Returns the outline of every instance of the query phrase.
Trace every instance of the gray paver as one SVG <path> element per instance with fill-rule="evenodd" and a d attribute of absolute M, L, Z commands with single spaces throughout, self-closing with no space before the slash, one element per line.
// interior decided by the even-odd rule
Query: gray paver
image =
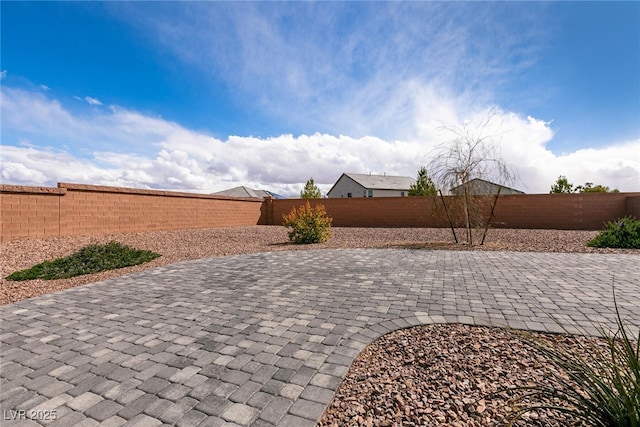
<path fill-rule="evenodd" d="M 120 411 L 123 407 L 115 402 L 108 400 L 103 400 L 85 411 L 85 415 L 102 422 L 110 418 Z"/>
<path fill-rule="evenodd" d="M 125 419 L 129 420 L 135 417 L 149 408 L 158 400 L 158 397 L 150 394 L 144 394 L 139 397 L 130 403 L 126 404 L 123 409 L 116 414 Z"/>
<path fill-rule="evenodd" d="M 281 397 L 276 397 L 261 411 L 260 415 L 260 419 L 267 422 L 277 425 L 280 420 L 286 415 L 293 402 L 289 399 Z"/>
<path fill-rule="evenodd" d="M 247 405 L 239 403 L 234 403 L 222 413 L 222 418 L 228 421 L 236 423 L 243 426 L 247 426 L 251 424 L 256 418 L 259 412 L 258 410 Z"/>
<path fill-rule="evenodd" d="M 259 253 L 185 262 L 153 269 L 0 307 L 2 349 L 0 408 L 5 411 L 35 407 L 57 406 L 61 416 L 50 425 L 162 425 L 252 425 L 313 426 L 318 421 L 357 353 L 375 339 L 394 330 L 420 324 L 453 322 L 557 332 L 560 324 L 569 331 L 595 334 L 594 320 L 608 327 L 616 327 L 611 284 L 615 273 L 616 296 L 621 315 L 638 328 L 640 324 L 640 255 L 440 251 L 385 249 L 356 249 Z"/>
<path fill-rule="evenodd" d="M 201 412 L 205 413 L 209 415 L 218 416 L 222 414 L 232 403 L 232 402 L 222 397 L 214 396 L 209 396 L 196 405 L 196 409 Z"/>
<path fill-rule="evenodd" d="M 86 392 L 78 396 L 67 402 L 67 406 L 77 411 L 81 411 L 82 412 L 88 409 L 103 400 L 104 398 L 96 394 L 90 392 Z"/>
<path fill-rule="evenodd" d="M 123 426 L 130 427 L 150 427 L 162 425 L 161 421 L 144 414 L 139 414 L 132 419 L 126 422 Z"/>
<path fill-rule="evenodd" d="M 72 412 L 64 416 L 59 417 L 49 425 L 55 427 L 71 427 L 76 425 L 86 418 L 82 413 L 78 412 Z"/>
<path fill-rule="evenodd" d="M 311 401 L 300 398 L 293 404 L 289 411 L 292 414 L 304 418 L 312 420 L 316 420 L 320 418 L 324 411 L 326 407 L 326 405 Z"/>
<path fill-rule="evenodd" d="M 207 415 L 201 412 L 194 410 L 190 410 L 182 417 L 177 421 L 176 425 L 179 427 L 189 427 L 198 425 L 203 420 L 207 418 Z"/>

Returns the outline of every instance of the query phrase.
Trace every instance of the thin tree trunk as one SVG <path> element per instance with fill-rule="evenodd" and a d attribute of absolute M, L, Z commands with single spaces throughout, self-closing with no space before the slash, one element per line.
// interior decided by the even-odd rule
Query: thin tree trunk
<path fill-rule="evenodd" d="M 501 187 L 499 187 L 497 193 L 494 198 L 491 209 L 489 217 L 485 228 L 483 234 L 482 239 L 480 245 L 483 245 L 486 235 L 492 219 L 493 217 L 495 207 L 497 203 L 497 201 L 501 191 Z"/>
<path fill-rule="evenodd" d="M 442 193 L 441 190 L 438 190 L 439 193 L 444 207 L 445 208 L 445 212 L 453 234 L 456 245 L 458 241 L 453 224 L 449 215 L 448 209 L 447 207 Z"/>
<path fill-rule="evenodd" d="M 464 198 L 464 206 L 465 220 L 467 232 L 468 245 L 472 246 L 472 238 L 470 220 L 469 210 L 468 195 L 467 187 L 465 182 L 463 182 Z"/>

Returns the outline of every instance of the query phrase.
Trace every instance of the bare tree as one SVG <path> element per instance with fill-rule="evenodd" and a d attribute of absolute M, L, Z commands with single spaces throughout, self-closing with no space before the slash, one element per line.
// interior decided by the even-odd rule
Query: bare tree
<path fill-rule="evenodd" d="M 497 140 L 502 135 L 490 133 L 498 114 L 492 109 L 485 118 L 478 122 L 468 121 L 459 126 L 449 126 L 443 125 L 441 129 L 448 131 L 453 137 L 434 149 L 429 167 L 433 177 L 440 189 L 462 199 L 461 207 L 467 234 L 467 244 L 473 244 L 471 231 L 473 226 L 479 226 L 480 222 L 482 198 L 476 194 L 469 184 L 473 179 L 483 179 L 499 185 L 505 185 L 512 184 L 516 179 L 516 172 L 502 158 Z M 497 200 L 497 194 L 488 196 L 494 199 L 494 207 Z"/>

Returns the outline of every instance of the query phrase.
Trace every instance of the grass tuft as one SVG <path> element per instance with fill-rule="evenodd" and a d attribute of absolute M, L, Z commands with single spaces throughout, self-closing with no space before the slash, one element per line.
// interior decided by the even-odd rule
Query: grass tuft
<path fill-rule="evenodd" d="M 15 272 L 5 278 L 8 280 L 19 281 L 38 279 L 48 280 L 69 278 L 77 276 L 142 264 L 152 260 L 162 255 L 150 251 L 134 249 L 120 243 L 113 241 L 107 244 L 99 245 L 91 245 L 84 247 L 77 252 L 66 257 L 40 263 L 28 269 Z"/>
<path fill-rule="evenodd" d="M 600 325 L 598 328 L 605 341 L 604 348 L 594 344 L 584 346 L 590 358 L 579 357 L 562 346 L 555 346 L 526 332 L 517 333 L 524 343 L 539 352 L 557 368 L 553 378 L 555 385 L 530 385 L 517 388 L 522 394 L 514 400 L 518 408 L 514 411 L 512 421 L 521 418 L 524 414 L 540 409 L 546 410 L 550 409 L 562 411 L 589 426 L 608 427 L 613 426 L 640 427 L 640 365 L 639 361 L 640 339 L 640 330 L 635 341 L 623 323 L 616 303 L 616 315 L 617 331 L 613 334 Z M 526 404 L 531 399 L 537 401 L 556 402 L 551 404 Z"/>

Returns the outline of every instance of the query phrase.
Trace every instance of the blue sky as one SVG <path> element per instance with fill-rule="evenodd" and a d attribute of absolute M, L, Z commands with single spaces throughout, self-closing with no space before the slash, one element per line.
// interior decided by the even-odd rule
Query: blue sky
<path fill-rule="evenodd" d="M 311 175 L 325 192 L 342 172 L 381 173 L 415 176 L 420 166 L 429 162 L 434 148 L 452 137 L 442 128 L 480 122 L 492 110 L 496 115 L 494 133 L 503 156 L 519 173 L 518 187 L 529 193 L 546 192 L 559 175 L 566 175 L 575 185 L 590 181 L 627 191 L 640 191 L 640 3 L 636 2 L 200 2 L 1 2 L 2 163 L 0 173 L 3 184 L 48 185 L 65 182 L 210 192 L 242 184 L 295 196 Z"/>

